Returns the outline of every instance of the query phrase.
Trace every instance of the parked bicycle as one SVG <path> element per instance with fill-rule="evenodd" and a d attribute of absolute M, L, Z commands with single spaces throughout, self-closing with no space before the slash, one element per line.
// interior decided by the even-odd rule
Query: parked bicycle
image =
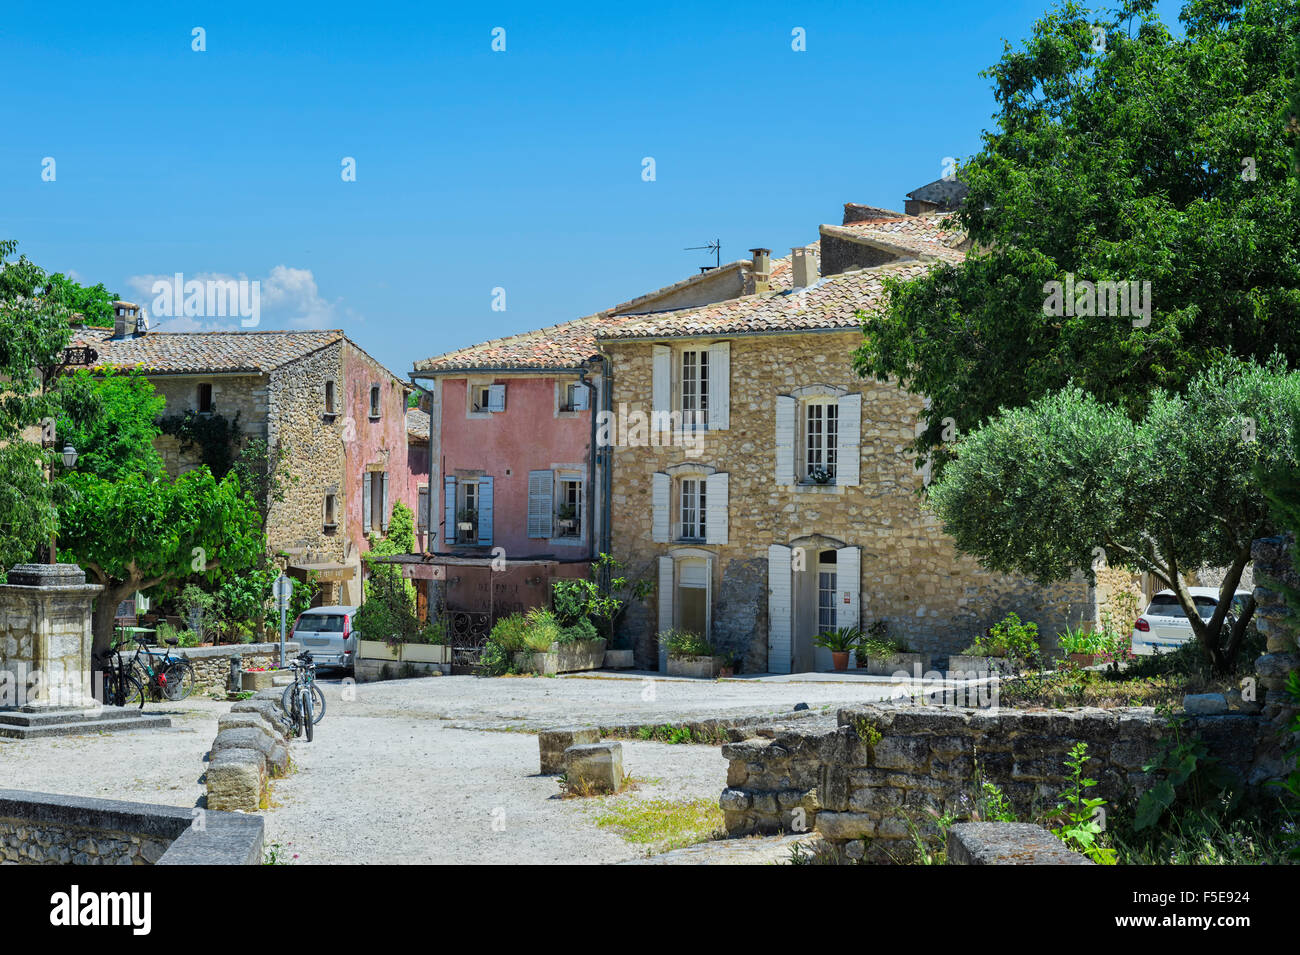
<path fill-rule="evenodd" d="M 196 674 L 192 663 L 185 656 L 173 656 L 170 650 L 155 651 L 150 643 L 137 637 L 136 649 L 129 666 L 134 676 L 155 700 L 166 699 L 173 702 L 185 699 L 192 693 L 196 680 Z"/>
<path fill-rule="evenodd" d="M 314 738 L 314 725 L 322 719 L 325 711 L 325 700 L 321 691 L 315 682 L 315 666 L 309 651 L 302 651 L 296 659 L 288 664 L 294 675 L 294 682 L 285 687 L 281 700 L 282 709 L 289 715 L 295 737 L 305 735 L 310 743 Z"/>
<path fill-rule="evenodd" d="M 131 666 L 122 653 L 118 644 L 95 656 L 101 664 L 103 704 L 113 706 L 124 707 L 131 706 L 142 708 L 145 701 L 145 692 L 143 684 L 133 675 Z"/>

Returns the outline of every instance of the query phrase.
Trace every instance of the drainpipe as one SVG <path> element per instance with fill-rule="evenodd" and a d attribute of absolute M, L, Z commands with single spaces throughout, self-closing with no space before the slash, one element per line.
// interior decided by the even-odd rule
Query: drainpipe
<path fill-rule="evenodd" d="M 612 442 L 601 450 L 604 463 L 602 477 L 602 518 L 601 551 L 608 554 L 612 552 L 612 514 L 611 510 L 612 492 L 612 472 L 614 449 Z M 602 352 L 599 356 L 602 364 L 602 400 L 603 410 L 612 414 L 613 406 L 613 381 L 612 366 L 607 355 Z M 608 414 L 606 420 L 611 420 Z"/>
<path fill-rule="evenodd" d="M 597 421 L 596 398 L 598 394 L 596 386 L 587 379 L 588 369 L 581 369 L 579 373 L 579 384 L 587 388 L 589 393 L 588 407 L 590 420 L 589 471 L 587 486 L 591 494 L 595 495 L 597 447 L 596 443 Z M 595 535 L 594 521 L 588 513 L 586 532 L 588 555 L 589 560 L 596 556 L 593 550 Z M 602 503 L 601 511 L 602 525 L 606 517 L 606 510 Z"/>

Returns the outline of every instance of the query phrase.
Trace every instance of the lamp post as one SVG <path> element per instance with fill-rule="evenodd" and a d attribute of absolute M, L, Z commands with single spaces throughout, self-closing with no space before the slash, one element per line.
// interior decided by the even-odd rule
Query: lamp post
<path fill-rule="evenodd" d="M 69 444 L 66 443 L 61 453 L 62 460 L 66 469 L 71 470 L 75 467 L 78 456 L 76 449 Z M 56 545 L 56 534 L 52 531 L 49 550 L 49 564 L 53 565 L 57 563 Z M 53 477 L 51 468 L 50 480 L 52 484 Z"/>

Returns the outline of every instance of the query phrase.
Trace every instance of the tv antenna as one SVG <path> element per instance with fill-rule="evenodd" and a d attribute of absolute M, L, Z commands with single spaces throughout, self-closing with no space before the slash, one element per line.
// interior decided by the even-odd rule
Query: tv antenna
<path fill-rule="evenodd" d="M 712 251 L 715 255 L 715 269 L 720 267 L 720 239 L 716 239 L 709 243 L 703 246 L 693 247 L 685 247 L 685 251 L 701 250 Z M 701 271 L 707 271 L 709 267 L 701 267 Z"/>

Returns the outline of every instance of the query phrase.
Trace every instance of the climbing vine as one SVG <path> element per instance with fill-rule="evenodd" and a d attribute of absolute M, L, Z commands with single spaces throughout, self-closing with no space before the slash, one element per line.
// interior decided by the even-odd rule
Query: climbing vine
<path fill-rule="evenodd" d="M 202 462 L 206 465 L 218 481 L 224 478 L 234 464 L 240 440 L 239 412 L 230 420 L 219 414 L 200 414 L 192 410 L 188 410 L 182 415 L 165 416 L 159 419 L 158 426 L 163 433 L 176 437 L 184 451 L 198 451 Z"/>

